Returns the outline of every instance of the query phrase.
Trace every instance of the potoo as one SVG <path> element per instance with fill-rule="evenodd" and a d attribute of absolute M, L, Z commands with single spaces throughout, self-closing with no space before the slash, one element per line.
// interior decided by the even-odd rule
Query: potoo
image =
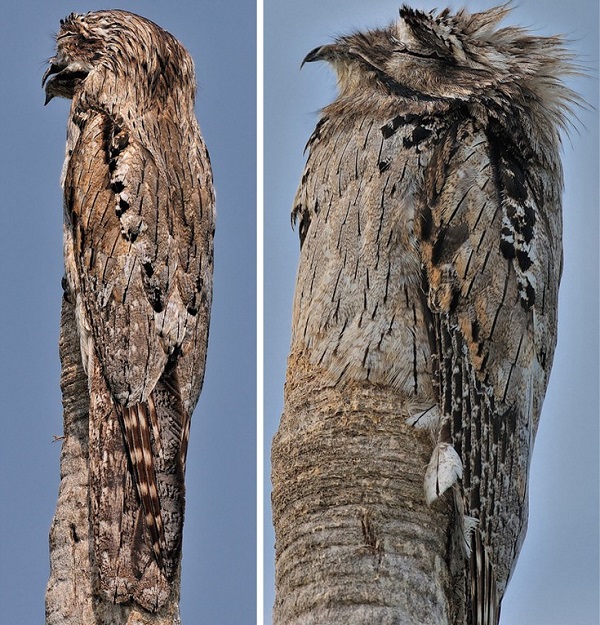
<path fill-rule="evenodd" d="M 65 297 L 74 304 L 83 365 L 89 381 L 89 460 L 94 556 L 101 594 L 115 602 L 135 601 L 151 612 L 164 605 L 180 562 L 184 506 L 184 472 L 191 416 L 203 383 L 212 294 L 214 199 L 210 161 L 194 112 L 196 84 L 192 58 L 174 37 L 150 21 L 128 12 L 115 10 L 70 15 L 61 22 L 56 53 L 43 77 L 47 102 L 57 96 L 71 99 L 62 181 L 64 204 Z"/>
<path fill-rule="evenodd" d="M 355 383 L 392 388 L 403 396 L 411 425 L 431 431 L 433 440 L 431 459 L 423 474 L 425 500 L 452 497 L 455 521 L 446 559 L 467 596 L 466 619 L 470 625 L 496 625 L 503 595 L 524 538 L 528 511 L 527 485 L 531 451 L 554 354 L 557 331 L 557 297 L 562 265 L 560 130 L 575 96 L 561 80 L 574 70 L 560 37 L 536 37 L 517 27 L 497 28 L 509 10 L 504 5 L 481 13 L 423 12 L 402 6 L 398 20 L 386 28 L 346 35 L 309 53 L 304 62 L 327 61 L 337 73 L 338 95 L 324 110 L 307 146 L 309 153 L 291 217 L 299 223 L 301 256 L 294 303 L 292 353 L 319 368 L 331 386 Z"/>

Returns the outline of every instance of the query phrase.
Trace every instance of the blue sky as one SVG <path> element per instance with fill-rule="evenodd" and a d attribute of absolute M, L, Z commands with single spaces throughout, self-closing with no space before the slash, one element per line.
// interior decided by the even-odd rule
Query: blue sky
<path fill-rule="evenodd" d="M 44 2 L 23 1 L 2 4 L 1 39 L 4 66 L 1 84 L 2 132 L 0 260 L 4 305 L 0 307 L 2 426 L 0 441 L 0 622 L 30 624 L 43 623 L 45 586 L 48 578 L 48 532 L 58 496 L 60 443 L 52 443 L 53 434 L 62 435 L 62 412 L 59 387 L 58 339 L 62 268 L 62 203 L 59 179 L 63 160 L 68 101 L 55 99 L 45 109 L 41 80 L 46 61 L 52 54 L 60 19 L 71 13 L 118 6 L 152 19 L 180 39 L 194 58 L 198 81 L 197 114 L 212 159 L 217 197 L 217 223 L 213 314 L 204 390 L 193 418 L 187 469 L 187 505 L 184 537 L 181 612 L 184 623 L 215 623 L 233 625 L 255 622 L 256 448 L 256 198 L 256 11 L 253 3 L 244 0 L 164 3 L 157 1 L 82 2 L 77 0 Z"/>
<path fill-rule="evenodd" d="M 519 0 L 506 22 L 521 25 L 545 35 L 564 33 L 571 41 L 570 47 L 589 70 L 591 78 L 573 80 L 572 85 L 595 109 L 577 111 L 580 121 L 564 144 L 565 191 L 564 202 L 565 266 L 560 295 L 559 342 L 532 461 L 530 487 L 530 520 L 528 534 L 502 608 L 501 624 L 598 625 L 598 181 L 598 0 L 575 0 L 567 4 L 554 0 Z M 289 215 L 304 163 L 303 148 L 317 121 L 318 111 L 335 97 L 335 77 L 325 63 L 309 64 L 300 71 L 300 62 L 309 51 L 339 35 L 358 29 L 385 25 L 397 17 L 400 0 L 304 0 L 300 2 L 265 0 L 265 260 L 265 474 L 268 479 L 268 444 L 276 430 L 283 403 L 283 385 L 290 334 L 291 306 L 299 248 L 297 233 L 291 232 Z M 273 537 L 268 512 L 265 525 L 265 622 L 269 622 L 273 596 Z M 421 9 L 468 6 L 473 12 L 493 6 L 493 1 L 426 2 L 414 0 L 406 3 Z"/>

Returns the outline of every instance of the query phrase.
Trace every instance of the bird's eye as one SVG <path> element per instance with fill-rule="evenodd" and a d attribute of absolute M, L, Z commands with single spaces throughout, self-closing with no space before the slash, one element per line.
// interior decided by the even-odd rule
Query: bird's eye
<path fill-rule="evenodd" d="M 446 58 L 434 51 L 426 51 L 420 52 L 412 50 L 405 48 L 398 48 L 394 51 L 396 52 L 409 55 L 417 58 L 428 59 L 433 59 L 441 61 L 447 60 Z"/>

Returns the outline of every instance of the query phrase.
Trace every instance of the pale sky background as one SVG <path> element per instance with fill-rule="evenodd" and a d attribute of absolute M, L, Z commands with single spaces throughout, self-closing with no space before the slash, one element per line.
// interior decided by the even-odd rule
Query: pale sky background
<path fill-rule="evenodd" d="M 532 461 L 530 487 L 530 519 L 528 535 L 502 607 L 501 625 L 598 625 L 598 382 L 598 49 L 598 0 L 520 0 L 505 23 L 530 27 L 540 34 L 566 33 L 582 64 L 588 67 L 592 78 L 573 80 L 571 84 L 595 109 L 578 111 L 580 121 L 564 144 L 565 181 L 564 212 L 565 265 L 560 296 L 559 343 Z M 299 248 L 297 233 L 291 232 L 289 215 L 304 163 L 303 149 L 318 119 L 318 111 L 335 97 L 335 78 L 325 63 L 308 64 L 300 73 L 300 63 L 308 52 L 336 36 L 367 27 L 383 26 L 397 18 L 400 0 L 302 0 L 265 0 L 265 260 L 265 480 L 268 485 L 268 450 L 282 410 L 284 375 L 290 336 L 291 306 Z M 268 507 L 265 518 L 265 622 L 269 623 L 273 598 L 273 535 Z M 473 11 L 489 8 L 493 3 L 474 0 L 448 3 L 455 8 L 466 5 Z M 411 6 L 429 10 L 446 2 L 411 1 Z M 265 492 L 265 507 L 269 502 L 268 487 Z"/>
<path fill-rule="evenodd" d="M 256 331 L 256 9 L 249 0 L 103 1 L 52 0 L 48 2 L 20 1 L 2 3 L 1 37 L 2 79 L 0 83 L 1 132 L 0 275 L 1 391 L 0 472 L 0 624 L 36 625 L 44 622 L 44 595 L 48 574 L 48 532 L 57 500 L 61 443 L 52 443 L 53 434 L 62 435 L 62 412 L 59 387 L 58 339 L 62 268 L 62 200 L 59 185 L 69 101 L 53 100 L 45 109 L 41 80 L 47 59 L 52 55 L 60 19 L 73 12 L 119 7 L 146 16 L 179 38 L 195 60 L 198 81 L 197 114 L 212 160 L 217 196 L 217 230 L 215 244 L 214 306 L 204 389 L 193 418 L 187 468 L 187 505 L 184 535 L 181 611 L 183 624 L 240 625 L 255 622 L 256 554 Z"/>

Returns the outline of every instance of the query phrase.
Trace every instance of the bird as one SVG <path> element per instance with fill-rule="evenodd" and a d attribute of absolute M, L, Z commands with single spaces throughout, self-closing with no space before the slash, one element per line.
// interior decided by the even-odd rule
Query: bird
<path fill-rule="evenodd" d="M 160 609 L 171 596 L 172 583 L 179 570 L 185 499 L 185 466 L 191 416 L 203 385 L 212 297 L 215 200 L 210 159 L 195 114 L 196 79 L 192 58 L 176 38 L 149 20 L 124 10 L 108 10 L 71 15 L 60 21 L 55 53 L 42 79 L 47 104 L 55 97 L 71 99 L 62 179 L 64 219 L 65 298 L 74 306 L 82 363 L 89 381 L 89 452 L 91 519 L 99 595 L 115 603 L 135 602 L 152 613 Z"/>
<path fill-rule="evenodd" d="M 329 384 L 366 383 L 394 389 L 406 399 L 408 424 L 431 433 L 433 453 L 423 473 L 424 498 L 430 506 L 443 497 L 452 501 L 454 533 L 447 557 L 449 569 L 456 572 L 466 600 L 462 622 L 472 625 L 497 625 L 503 596 L 525 536 L 528 512 L 528 475 L 531 453 L 557 341 L 557 297 L 562 268 L 562 194 L 561 137 L 578 98 L 564 82 L 578 70 L 561 36 L 535 36 L 521 27 L 498 25 L 511 12 L 507 4 L 476 13 L 460 10 L 423 11 L 402 5 L 398 18 L 386 27 L 355 32 L 313 49 L 302 63 L 325 61 L 337 76 L 337 96 L 323 110 L 306 147 L 308 154 L 292 210 L 292 223 L 298 226 L 301 250 L 293 308 L 292 352 L 318 367 Z"/>

